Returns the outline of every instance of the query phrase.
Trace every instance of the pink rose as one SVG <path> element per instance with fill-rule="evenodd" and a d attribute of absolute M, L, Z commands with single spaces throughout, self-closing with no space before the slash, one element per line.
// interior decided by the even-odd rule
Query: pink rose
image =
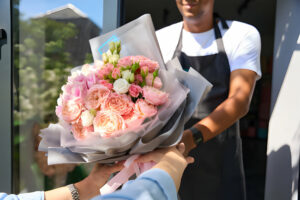
<path fill-rule="evenodd" d="M 92 125 L 87 127 L 84 127 L 82 124 L 81 120 L 80 120 L 76 123 L 72 124 L 71 130 L 75 139 L 80 141 L 81 140 L 87 139 L 86 138 L 90 135 L 88 134 L 94 132 L 94 129 Z"/>
<path fill-rule="evenodd" d="M 154 79 L 153 86 L 154 87 L 158 89 L 161 89 L 162 85 L 162 82 L 160 78 L 158 77 L 157 77 Z M 149 73 L 146 78 L 146 85 L 148 86 L 152 86 L 153 76 L 153 74 L 151 73 Z"/>
<path fill-rule="evenodd" d="M 156 105 L 161 105 L 168 101 L 168 94 L 164 92 L 153 87 L 148 86 L 144 86 L 146 87 L 143 87 L 143 95 L 146 101 L 151 104 Z"/>
<path fill-rule="evenodd" d="M 133 84 L 131 84 L 129 88 L 129 94 L 133 97 L 137 98 L 138 97 L 141 92 L 142 94 L 142 89 L 139 85 Z"/>
<path fill-rule="evenodd" d="M 127 115 L 122 116 L 125 122 L 127 128 L 133 128 L 138 127 L 142 124 L 144 120 L 144 116 L 141 116 L 138 111 L 137 113 L 135 110 L 131 110 L 133 111 Z"/>
<path fill-rule="evenodd" d="M 153 105 L 149 104 L 144 100 L 142 99 L 138 99 L 135 104 L 135 109 L 141 116 L 145 117 L 149 117 L 154 116 L 157 112 L 157 107 Z"/>
<path fill-rule="evenodd" d="M 117 79 L 121 77 L 121 73 L 119 68 L 114 68 L 112 72 L 112 77 L 115 79 Z"/>
<path fill-rule="evenodd" d="M 125 94 L 111 93 L 105 103 L 104 109 L 107 110 L 113 111 L 119 114 L 120 115 L 125 115 L 129 114 L 132 110 L 134 105 L 130 98 L 126 95 Z"/>
<path fill-rule="evenodd" d="M 133 64 L 132 60 L 132 56 L 128 56 L 126 57 L 122 57 L 124 58 L 119 59 L 118 63 L 118 67 L 124 67 L 131 66 Z"/>
<path fill-rule="evenodd" d="M 98 81 L 98 83 L 104 86 L 110 90 L 114 89 L 113 88 L 113 84 L 108 82 L 107 80 L 102 80 Z"/>
<path fill-rule="evenodd" d="M 93 122 L 94 127 L 94 131 L 98 133 L 103 137 L 110 137 L 115 136 L 113 133 L 120 130 L 124 130 L 126 127 L 125 128 L 125 123 L 122 117 L 117 113 L 109 110 L 107 110 L 98 112 Z"/>
<path fill-rule="evenodd" d="M 101 106 L 100 105 L 104 103 L 108 97 L 110 93 L 110 90 L 102 85 L 99 85 L 97 84 L 93 86 L 87 91 L 86 99 L 85 97 L 84 102 L 87 109 L 97 109 Z"/>
<path fill-rule="evenodd" d="M 82 105 L 79 98 L 70 100 L 66 101 L 63 101 L 61 111 L 61 113 L 63 120 L 69 123 L 71 123 L 77 120 L 79 117 L 81 113 L 82 109 Z"/>

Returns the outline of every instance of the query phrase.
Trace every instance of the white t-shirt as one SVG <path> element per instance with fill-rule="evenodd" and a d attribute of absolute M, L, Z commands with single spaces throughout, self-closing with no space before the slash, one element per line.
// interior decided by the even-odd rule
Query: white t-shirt
<path fill-rule="evenodd" d="M 259 33 L 256 28 L 248 24 L 236 21 L 226 21 L 230 29 L 223 29 L 223 28 L 220 22 L 218 24 L 221 32 L 224 45 L 225 49 L 229 62 L 231 71 L 238 69 L 248 69 L 256 72 L 259 77 L 261 77 L 260 58 L 261 44 L 260 37 Z M 188 56 L 202 56 L 214 54 L 218 52 L 217 46 L 215 38 L 214 29 L 208 30 L 210 31 L 199 33 L 191 33 L 183 30 L 182 37 L 182 47 L 181 51 L 185 53 Z"/>

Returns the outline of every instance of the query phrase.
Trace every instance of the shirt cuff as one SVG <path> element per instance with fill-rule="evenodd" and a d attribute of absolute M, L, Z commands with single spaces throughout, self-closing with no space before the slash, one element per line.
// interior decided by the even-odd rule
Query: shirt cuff
<path fill-rule="evenodd" d="M 148 179 L 156 182 L 162 189 L 162 190 L 167 197 L 167 199 L 177 199 L 177 194 L 176 187 L 173 180 L 169 174 L 163 170 L 157 168 L 153 168 L 153 169 L 147 171 L 141 174 L 137 179 Z"/>

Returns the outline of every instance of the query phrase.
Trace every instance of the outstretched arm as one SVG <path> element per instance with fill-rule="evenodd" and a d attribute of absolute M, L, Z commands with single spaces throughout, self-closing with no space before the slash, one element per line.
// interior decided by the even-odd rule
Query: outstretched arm
<path fill-rule="evenodd" d="M 230 78 L 229 93 L 228 98 L 219 105 L 213 112 L 203 119 L 196 124 L 194 126 L 202 132 L 203 138 L 205 142 L 213 138 L 228 128 L 248 112 L 250 103 L 255 86 L 257 76 L 256 72 L 250 70 L 244 69 L 239 69 L 231 72 Z M 192 132 L 189 130 L 185 130 L 183 138 L 183 141 L 186 145 L 186 153 L 196 146 L 193 139 Z"/>

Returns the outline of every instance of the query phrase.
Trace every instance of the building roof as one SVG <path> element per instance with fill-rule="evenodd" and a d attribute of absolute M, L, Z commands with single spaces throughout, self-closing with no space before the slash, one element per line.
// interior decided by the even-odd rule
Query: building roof
<path fill-rule="evenodd" d="M 61 7 L 56 8 L 52 10 L 50 10 L 43 14 L 39 15 L 33 18 L 39 18 L 46 17 L 52 19 L 66 19 L 83 18 L 87 18 L 87 15 L 84 13 L 79 9 L 72 4 L 68 4 Z"/>

